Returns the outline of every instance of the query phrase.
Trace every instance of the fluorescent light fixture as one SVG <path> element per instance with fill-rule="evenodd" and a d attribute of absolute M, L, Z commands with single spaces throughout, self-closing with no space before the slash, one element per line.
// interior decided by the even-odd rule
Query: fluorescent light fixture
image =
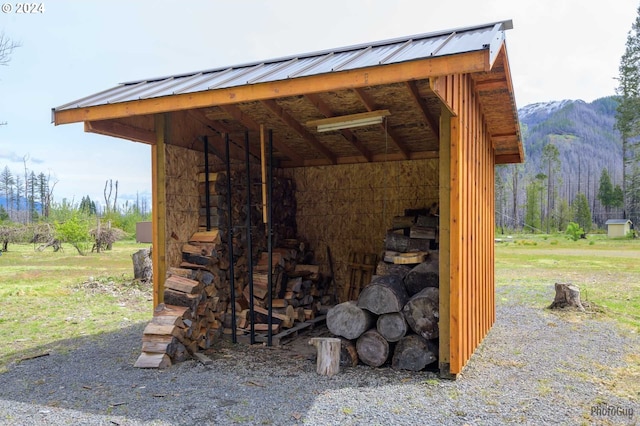
<path fill-rule="evenodd" d="M 305 124 L 309 126 L 317 126 L 317 132 L 325 132 L 351 128 L 373 125 L 382 123 L 384 117 L 389 116 L 390 112 L 387 110 L 379 110 L 368 112 L 341 116 L 309 121 Z"/>

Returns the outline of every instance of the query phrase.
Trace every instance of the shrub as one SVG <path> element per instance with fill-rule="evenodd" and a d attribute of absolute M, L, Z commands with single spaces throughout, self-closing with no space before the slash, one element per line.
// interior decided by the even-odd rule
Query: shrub
<path fill-rule="evenodd" d="M 576 241 L 584 235 L 584 231 L 580 226 L 579 224 L 574 222 L 570 222 L 567 227 L 566 233 L 568 237 L 574 241 Z"/>

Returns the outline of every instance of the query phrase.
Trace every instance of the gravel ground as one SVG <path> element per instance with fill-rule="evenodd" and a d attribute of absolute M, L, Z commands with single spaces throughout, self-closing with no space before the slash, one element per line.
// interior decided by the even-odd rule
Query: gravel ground
<path fill-rule="evenodd" d="M 400 425 L 502 425 L 510 423 L 537 424 L 640 424 L 640 383 L 630 385 L 625 373 L 630 353 L 638 354 L 640 343 L 637 333 L 620 334 L 614 323 L 604 320 L 581 319 L 517 305 L 499 307 L 495 325 L 460 377 L 455 381 L 438 380 L 433 372 L 412 373 L 361 366 L 345 369 L 331 378 L 316 375 L 314 361 L 303 351 L 240 345 L 233 348 L 226 342 L 209 355 L 215 362 L 208 366 L 189 360 L 165 370 L 144 370 L 131 367 L 139 353 L 144 323 L 82 342 L 77 349 L 21 362 L 0 375 L 0 425 L 226 425 L 231 424 Z"/>

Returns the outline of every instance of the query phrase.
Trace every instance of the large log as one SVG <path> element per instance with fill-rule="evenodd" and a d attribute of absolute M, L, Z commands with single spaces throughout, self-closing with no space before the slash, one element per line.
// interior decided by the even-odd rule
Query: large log
<path fill-rule="evenodd" d="M 439 336 L 438 326 L 439 312 L 439 288 L 428 287 L 411 297 L 402 310 L 402 312 L 408 324 L 415 333 L 427 339 L 433 339 Z"/>
<path fill-rule="evenodd" d="M 437 251 L 430 252 L 426 260 L 413 268 L 405 277 L 404 280 L 405 287 L 409 296 L 413 296 L 425 288 L 430 287 L 439 287 L 439 256 Z"/>
<path fill-rule="evenodd" d="M 329 330 L 332 334 L 343 337 L 347 339 L 355 339 L 361 336 L 364 332 L 372 327 L 375 323 L 375 316 L 370 312 L 361 308 L 353 301 L 348 301 L 337 305 L 328 310 L 326 318 L 326 323 Z"/>
<path fill-rule="evenodd" d="M 403 281 L 399 276 L 393 275 L 385 276 L 374 276 L 370 284 L 363 289 L 358 298 L 358 306 L 378 315 L 393 312 L 400 312 L 407 301 L 408 297 Z"/>
<path fill-rule="evenodd" d="M 389 356 L 389 342 L 374 329 L 370 329 L 361 335 L 356 342 L 356 347 L 359 358 L 363 363 L 373 367 L 378 367 L 384 364 L 387 360 Z"/>
<path fill-rule="evenodd" d="M 392 359 L 392 368 L 397 369 L 401 369 L 413 371 L 421 371 L 428 365 L 436 361 L 438 350 L 437 346 L 433 340 L 428 340 L 415 334 L 411 334 L 401 339 L 396 345 Z"/>
<path fill-rule="evenodd" d="M 340 365 L 340 366 L 351 367 L 357 366 L 359 360 L 355 343 L 353 341 L 341 338 Z"/>
<path fill-rule="evenodd" d="M 403 338 L 409 329 L 403 314 L 398 312 L 382 314 L 378 318 L 376 327 L 378 332 L 389 342 L 396 342 Z"/>

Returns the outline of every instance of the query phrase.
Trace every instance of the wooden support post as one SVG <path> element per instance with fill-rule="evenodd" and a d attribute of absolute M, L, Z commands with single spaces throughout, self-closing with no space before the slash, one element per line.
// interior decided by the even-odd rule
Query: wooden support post
<path fill-rule="evenodd" d="M 267 177 L 266 160 L 265 143 L 264 126 L 262 123 L 260 126 L 260 145 L 261 167 L 261 175 L 262 201 L 263 223 L 267 224 L 268 220 L 267 215 Z"/>
<path fill-rule="evenodd" d="M 341 339 L 337 338 L 313 338 L 309 340 L 309 345 L 315 345 L 317 352 L 317 373 L 321 375 L 333 376 L 339 372 L 341 352 Z"/>
<path fill-rule="evenodd" d="M 156 142 L 152 147 L 152 238 L 153 298 L 154 308 L 164 301 L 164 280 L 166 276 L 166 238 L 165 234 L 166 230 L 166 149 L 165 145 L 169 118 L 167 114 L 157 114 L 155 117 L 155 124 Z"/>

